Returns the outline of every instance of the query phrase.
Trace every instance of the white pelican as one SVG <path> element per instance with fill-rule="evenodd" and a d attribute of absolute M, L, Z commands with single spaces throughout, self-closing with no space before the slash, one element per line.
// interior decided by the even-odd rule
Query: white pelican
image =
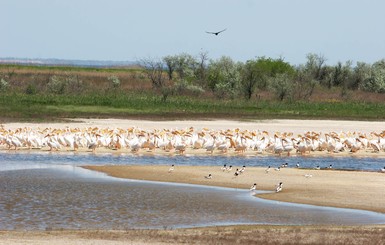
<path fill-rule="evenodd" d="M 281 191 L 282 191 L 283 183 L 284 182 L 280 182 L 276 188 L 276 193 L 277 193 Z"/>

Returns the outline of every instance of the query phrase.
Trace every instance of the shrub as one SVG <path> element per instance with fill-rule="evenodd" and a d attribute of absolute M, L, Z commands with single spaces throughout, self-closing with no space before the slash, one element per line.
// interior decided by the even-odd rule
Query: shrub
<path fill-rule="evenodd" d="M 119 88 L 121 84 L 121 83 L 118 77 L 114 75 L 111 76 L 110 75 L 107 79 L 111 82 L 113 88 Z"/>
<path fill-rule="evenodd" d="M 33 84 L 28 84 L 27 89 L 26 87 L 25 93 L 29 95 L 33 95 L 37 93 L 37 89 L 35 85 Z"/>
<path fill-rule="evenodd" d="M 6 91 L 9 85 L 7 81 L 6 80 L 2 78 L 0 81 L 0 92 Z"/>
<path fill-rule="evenodd" d="M 47 85 L 48 91 L 55 94 L 64 94 L 66 86 L 66 81 L 61 79 L 61 78 L 55 75 L 51 77 Z"/>

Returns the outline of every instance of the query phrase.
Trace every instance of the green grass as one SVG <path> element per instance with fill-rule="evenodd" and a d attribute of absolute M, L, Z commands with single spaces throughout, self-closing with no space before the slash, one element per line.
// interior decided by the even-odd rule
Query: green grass
<path fill-rule="evenodd" d="M 173 96 L 164 101 L 161 97 L 148 93 L 98 93 L 75 95 L 64 95 L 42 94 L 28 95 L 21 93 L 0 94 L 0 117 L 10 119 L 37 120 L 41 119 L 73 117 L 117 117 L 121 118 L 140 117 L 166 118 L 171 119 L 176 118 L 181 119 L 185 118 L 194 119 L 210 118 L 247 119 L 289 118 L 296 119 L 341 119 L 364 120 L 385 120 L 385 104 L 357 102 L 300 102 L 284 103 L 273 101 L 265 101 L 223 100 L 215 100 Z"/>

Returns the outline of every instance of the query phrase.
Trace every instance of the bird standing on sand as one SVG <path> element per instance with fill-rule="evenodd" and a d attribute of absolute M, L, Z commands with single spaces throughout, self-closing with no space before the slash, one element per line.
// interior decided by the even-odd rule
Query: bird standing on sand
<path fill-rule="evenodd" d="M 381 169 L 381 172 L 385 173 L 385 167 Z"/>
<path fill-rule="evenodd" d="M 221 169 L 223 171 L 225 171 L 227 169 L 227 165 L 225 163 Z"/>
<path fill-rule="evenodd" d="M 257 184 L 255 183 L 250 187 L 250 191 L 256 190 L 256 188 Z"/>
<path fill-rule="evenodd" d="M 212 177 L 212 175 L 210 173 L 209 175 L 204 177 L 207 179 L 211 179 Z"/>
<path fill-rule="evenodd" d="M 268 174 L 271 168 L 269 165 L 268 167 L 265 171 L 266 174 Z"/>
<path fill-rule="evenodd" d="M 238 168 L 237 168 L 235 173 L 234 174 L 235 177 L 237 177 L 240 173 Z"/>
<path fill-rule="evenodd" d="M 226 31 L 228 29 L 226 28 L 220 31 L 214 32 L 210 32 L 206 31 L 206 33 L 211 34 L 217 35 L 216 36 L 222 32 Z"/>
<path fill-rule="evenodd" d="M 174 164 L 172 164 L 168 171 L 168 173 L 170 173 L 174 171 Z"/>
<path fill-rule="evenodd" d="M 276 193 L 280 192 L 281 190 L 282 192 L 283 182 L 280 182 L 277 187 L 276 189 Z"/>

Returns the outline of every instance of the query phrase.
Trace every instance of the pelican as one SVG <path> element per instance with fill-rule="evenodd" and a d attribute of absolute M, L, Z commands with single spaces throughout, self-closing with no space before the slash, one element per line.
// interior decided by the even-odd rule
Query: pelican
<path fill-rule="evenodd" d="M 282 186 L 283 188 L 282 184 L 283 186 L 283 182 L 280 182 L 276 188 L 276 193 L 280 192 L 281 190 L 282 192 Z"/>

